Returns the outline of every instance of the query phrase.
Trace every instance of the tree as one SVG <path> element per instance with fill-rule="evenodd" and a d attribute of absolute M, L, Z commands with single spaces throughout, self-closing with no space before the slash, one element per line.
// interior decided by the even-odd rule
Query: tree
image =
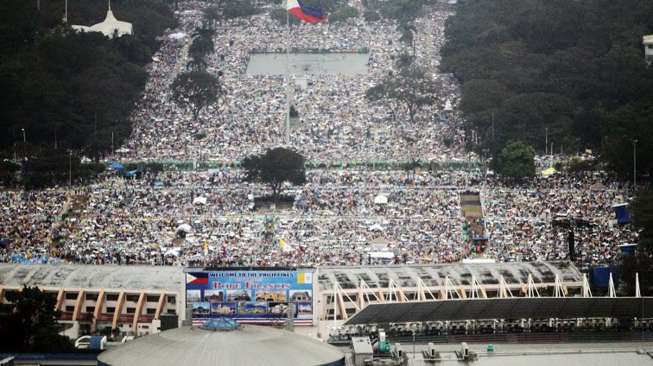
<path fill-rule="evenodd" d="M 268 184 L 272 189 L 275 202 L 277 201 L 282 185 L 286 182 L 296 185 L 300 185 L 305 183 L 305 159 L 301 154 L 289 149 L 279 147 L 269 150 L 264 154 L 251 156 L 244 159 L 242 164 L 243 168 L 247 171 L 245 181 L 250 182 L 256 182 Z"/>
<path fill-rule="evenodd" d="M 116 17 L 134 23 L 134 36 L 125 36 L 112 40 L 96 32 L 81 33 L 75 32 L 61 22 L 64 1 L 41 1 L 41 11 L 37 12 L 33 1 L 8 0 L 0 2 L 0 89 L 4 92 L 0 102 L 0 155 L 13 156 L 13 145 L 22 140 L 21 128 L 27 131 L 29 143 L 35 147 L 34 152 L 45 146 L 78 150 L 84 150 L 86 155 L 98 159 L 110 150 L 112 132 L 115 146 L 119 146 L 131 133 L 130 115 L 144 88 L 147 75 L 142 66 L 152 61 L 152 55 L 160 45 L 158 38 L 164 30 L 175 26 L 174 13 L 163 0 L 121 1 L 111 5 Z M 106 2 L 82 1 L 69 9 L 69 24 L 92 24 L 106 16 Z"/>
<path fill-rule="evenodd" d="M 423 4 L 423 0 L 395 0 L 391 1 L 387 1 L 379 2 L 380 12 L 383 17 L 397 20 L 401 22 L 409 22 L 421 15 L 421 11 Z"/>
<path fill-rule="evenodd" d="M 387 75 L 380 83 L 367 90 L 366 95 L 367 99 L 372 102 L 379 101 L 387 101 L 396 102 L 404 106 L 409 116 L 410 122 L 414 123 L 416 114 L 425 106 L 433 103 L 435 99 L 436 86 L 435 81 L 428 77 L 426 71 L 418 65 L 412 64 L 408 66 L 400 68 L 399 72 Z"/>
<path fill-rule="evenodd" d="M 412 48 L 412 54 L 415 55 L 416 53 L 415 33 L 417 32 L 416 26 L 412 23 L 400 23 L 397 27 L 401 35 L 399 39 L 400 42 Z"/>
<path fill-rule="evenodd" d="M 640 230 L 638 246 L 635 255 L 623 258 L 623 272 L 622 277 L 623 281 L 626 286 L 626 294 L 632 296 L 634 293 L 635 272 L 639 274 L 640 285 L 641 291 L 643 296 L 650 296 L 653 285 L 653 189 L 647 188 L 638 191 L 631 206 L 632 208 L 633 225 Z"/>
<path fill-rule="evenodd" d="M 229 5 L 223 8 L 223 17 L 226 19 L 230 19 L 242 17 L 248 17 L 254 15 L 259 12 L 259 9 L 253 4 L 251 0 L 236 0 L 229 2 Z"/>
<path fill-rule="evenodd" d="M 65 150 L 47 148 L 32 153 L 29 159 L 23 162 L 22 171 L 22 184 L 27 189 L 34 189 L 57 185 L 67 185 L 69 180 L 73 183 L 91 178 L 95 176 L 107 168 L 102 164 L 82 164 L 80 157 Z"/>
<path fill-rule="evenodd" d="M 511 141 L 501 151 L 499 155 L 494 161 L 496 171 L 501 175 L 507 178 L 519 180 L 524 178 L 533 176 L 535 171 L 535 166 L 534 161 L 535 151 L 531 146 L 519 141 Z"/>
<path fill-rule="evenodd" d="M 336 23 L 343 22 L 351 18 L 355 18 L 359 16 L 359 12 L 356 8 L 349 6 L 344 6 L 339 8 L 333 13 L 329 15 L 329 23 Z"/>
<path fill-rule="evenodd" d="M 20 166 L 8 160 L 2 160 L 0 163 L 0 184 L 7 186 L 12 185 L 15 181 L 16 176 L 16 172 L 20 169 Z"/>
<path fill-rule="evenodd" d="M 57 353 L 74 351 L 74 347 L 71 341 L 66 337 L 58 334 L 60 328 L 57 322 L 58 314 L 55 310 L 56 298 L 43 292 L 37 287 L 25 287 L 19 292 L 8 292 L 6 296 L 10 304 L 4 306 L 3 311 L 0 315 L 0 333 L 6 335 L 0 345 L 0 352 L 12 352 Z"/>
<path fill-rule="evenodd" d="M 632 205 L 633 224 L 640 229 L 638 250 L 649 254 L 653 254 L 653 189 L 647 188 L 638 191 Z"/>
<path fill-rule="evenodd" d="M 209 26 L 210 28 L 215 29 L 215 23 L 220 21 L 222 17 L 222 8 L 219 6 L 211 6 L 204 9 L 204 15 L 203 13 L 204 20 Z"/>
<path fill-rule="evenodd" d="M 270 11 L 269 15 L 272 19 L 277 21 L 281 25 L 285 26 L 287 22 L 292 26 L 301 24 L 301 21 L 297 18 L 293 16 L 288 14 L 288 11 L 284 8 L 278 8 Z"/>
<path fill-rule="evenodd" d="M 204 59 L 208 55 L 213 54 L 215 46 L 212 37 L 199 36 L 199 37 L 194 38 L 193 42 L 189 48 L 189 55 L 194 59 Z"/>
<path fill-rule="evenodd" d="M 653 136 L 650 119 L 653 96 L 653 74 L 643 59 L 640 38 L 651 31 L 650 17 L 653 13 L 653 2 L 622 1 L 612 2 L 605 0 L 588 1 L 540 0 L 507 0 L 503 1 L 460 1 L 455 16 L 448 18 L 441 67 L 442 71 L 452 73 L 464 84 L 461 107 L 466 121 L 481 134 L 481 149 L 489 147 L 495 153 L 509 140 L 521 140 L 543 151 L 545 129 L 557 149 L 563 146 L 566 152 L 586 147 L 601 152 L 601 158 L 613 171 L 626 178 L 632 177 L 632 139 L 638 139 L 638 174 L 645 176 L 651 172 L 650 158 L 653 153 L 648 136 Z M 489 128 L 491 122 L 497 123 L 494 129 Z"/>
<path fill-rule="evenodd" d="M 215 76 L 204 71 L 190 71 L 177 76 L 172 85 L 173 94 L 172 99 L 182 108 L 190 108 L 193 114 L 194 119 L 197 120 L 200 112 L 205 108 L 212 104 L 216 103 L 223 94 L 223 89 L 219 79 Z"/>

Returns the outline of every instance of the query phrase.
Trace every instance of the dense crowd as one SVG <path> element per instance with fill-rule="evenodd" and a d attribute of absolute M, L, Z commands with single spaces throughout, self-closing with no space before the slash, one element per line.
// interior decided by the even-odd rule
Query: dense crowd
<path fill-rule="evenodd" d="M 587 265 L 609 262 L 618 254 L 618 245 L 638 239 L 631 227 L 615 225 L 611 205 L 625 201 L 624 188 L 601 174 L 576 177 L 558 175 L 509 186 L 477 171 L 418 170 L 413 172 L 345 167 L 341 169 L 309 169 L 305 185 L 284 188 L 283 194 L 291 199 L 270 207 L 256 199 L 270 193 L 264 185 L 243 182 L 244 172 L 234 168 L 191 172 L 166 171 L 128 180 L 109 175 L 86 187 L 25 192 L 0 191 L 3 219 L 0 223 L 0 262 L 183 265 L 195 264 L 277 266 L 366 264 L 379 262 L 416 263 L 452 262 L 477 255 L 504 261 L 552 260 L 568 258 L 566 231 L 553 224 L 557 218 L 581 219 L 588 224 L 576 229 L 579 261 Z M 369 49 L 368 72 L 356 75 L 306 75 L 306 86 L 282 76 L 249 75 L 247 67 L 251 49 L 274 51 L 286 48 L 285 27 L 276 23 L 265 13 L 220 24 L 215 37 L 216 50 L 209 60 L 209 72 L 223 72 L 221 78 L 228 92 L 225 102 L 206 109 L 195 122 L 190 111 L 180 109 L 172 102 L 170 86 L 176 75 L 186 69 L 192 32 L 201 24 L 203 2 L 183 2 L 179 11 L 180 27 L 163 36 L 163 45 L 148 68 L 150 76 L 145 93 L 133 117 L 135 128 L 129 143 L 118 151 L 125 160 L 196 159 L 230 162 L 272 146 L 287 143 L 305 154 L 309 161 L 403 161 L 418 158 L 428 161 L 465 160 L 464 137 L 457 114 L 458 88 L 452 77 L 436 73 L 447 11 L 435 10 L 416 21 L 415 53 L 419 62 L 430 70 L 439 83 L 438 101 L 420 113 L 415 123 L 408 123 L 406 113 L 391 114 L 387 105 L 367 102 L 364 92 L 393 68 L 393 59 L 406 50 L 399 40 L 396 24 L 384 20 L 367 24 L 360 18 L 341 25 L 304 25 L 291 29 L 293 47 L 339 50 Z M 475 242 L 462 211 L 460 195 L 464 191 L 480 192 L 482 240 Z M 301 119 L 286 142 L 285 122 L 288 82 L 292 83 L 292 101 Z"/>
<path fill-rule="evenodd" d="M 471 256 L 484 256 L 503 261 L 556 260 L 568 258 L 567 232 L 552 223 L 560 217 L 585 220 L 589 225 L 575 229 L 579 260 L 587 265 L 609 262 L 618 254 L 618 245 L 637 240 L 630 227 L 615 224 L 612 204 L 624 202 L 623 189 L 603 176 L 589 176 L 581 179 L 562 176 L 536 179 L 521 186 L 508 186 L 469 172 L 319 170 L 309 171 L 306 184 L 300 187 L 286 187 L 284 194 L 294 199 L 286 205 L 269 206 L 254 199 L 270 193 L 265 186 L 241 182 L 243 171 L 221 170 L 210 172 L 169 172 L 137 180 L 110 177 L 77 191 L 55 190 L 36 192 L 2 192 L 3 220 L 0 237 L 9 238 L 11 244 L 1 252 L 4 261 L 107 263 L 126 264 L 192 264 L 276 266 L 365 264 L 374 262 L 423 263 L 453 262 Z M 460 193 L 469 190 L 481 192 L 487 243 L 472 241 L 461 213 Z"/>
<path fill-rule="evenodd" d="M 177 74 L 185 70 L 188 62 L 187 52 L 194 28 L 200 24 L 202 4 L 190 2 L 184 4 L 188 9 L 179 12 L 180 29 L 172 30 L 151 66 L 150 80 L 144 97 L 134 117 L 135 130 L 121 157 L 130 159 L 189 160 L 198 158 L 225 161 L 232 161 L 273 146 L 284 144 L 294 147 L 312 161 L 406 161 L 408 156 L 428 160 L 464 159 L 462 136 L 459 123 L 439 123 L 437 118 L 447 105 L 454 106 L 458 100 L 458 86 L 450 76 L 437 73 L 438 54 L 444 40 L 443 29 L 449 11 L 435 10 L 416 23 L 423 36 L 416 36 L 415 49 L 418 62 L 426 66 L 438 83 L 437 102 L 421 111 L 415 123 L 409 123 L 407 113 L 392 114 L 386 103 L 369 103 L 364 93 L 392 69 L 397 55 L 413 51 L 400 42 L 396 24 L 392 21 L 364 22 L 361 17 L 343 24 L 305 24 L 292 28 L 288 37 L 286 28 L 264 12 L 249 18 L 226 21 L 218 25 L 214 39 L 215 51 L 208 59 L 208 71 L 219 76 L 228 93 L 222 102 L 206 108 L 195 121 L 190 110 L 181 109 L 171 101 L 170 85 Z M 264 75 L 247 72 L 251 51 L 284 52 L 289 44 L 298 49 L 320 48 L 337 52 L 369 49 L 367 72 L 355 75 L 311 74 L 320 70 L 310 70 L 308 75 Z M 288 97 L 299 114 L 299 120 L 287 134 L 286 115 L 289 103 Z M 452 121 L 457 121 L 458 115 L 451 110 L 448 117 Z M 406 136 L 416 142 L 407 143 Z"/>

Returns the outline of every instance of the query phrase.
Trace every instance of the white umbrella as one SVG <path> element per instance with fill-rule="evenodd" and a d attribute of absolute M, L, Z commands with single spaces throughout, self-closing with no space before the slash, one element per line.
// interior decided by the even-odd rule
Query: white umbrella
<path fill-rule="evenodd" d="M 377 204 L 387 204 L 388 202 L 388 197 L 382 194 L 378 194 L 374 199 L 374 203 Z"/>
<path fill-rule="evenodd" d="M 375 224 L 369 227 L 370 232 L 371 231 L 383 231 L 383 227 L 379 224 Z"/>
<path fill-rule="evenodd" d="M 191 230 L 192 229 L 190 225 L 188 224 L 182 224 L 177 227 L 177 232 L 183 231 L 184 232 L 189 233 Z"/>
<path fill-rule="evenodd" d="M 182 39 L 186 37 L 186 33 L 180 32 L 176 33 L 173 33 L 168 36 L 171 39 L 178 40 Z"/>
<path fill-rule="evenodd" d="M 207 198 L 205 197 L 199 196 L 194 198 L 193 203 L 195 205 L 206 205 L 207 203 Z"/>
<path fill-rule="evenodd" d="M 166 256 L 173 256 L 178 257 L 179 255 L 180 248 L 174 248 L 170 249 L 163 254 Z"/>

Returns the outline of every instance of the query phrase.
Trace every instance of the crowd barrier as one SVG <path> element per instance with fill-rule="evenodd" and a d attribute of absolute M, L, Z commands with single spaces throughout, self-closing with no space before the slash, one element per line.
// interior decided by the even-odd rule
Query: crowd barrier
<path fill-rule="evenodd" d="M 305 164 L 306 169 L 366 169 L 376 171 L 401 170 L 408 170 L 417 169 L 437 171 L 464 171 L 483 170 L 483 164 L 477 161 L 454 161 L 432 162 L 417 160 L 419 161 L 344 161 L 336 162 L 310 161 Z M 183 171 L 237 168 L 241 167 L 241 161 L 222 162 L 218 161 L 130 161 L 123 164 L 136 165 L 161 164 L 164 171 Z"/>

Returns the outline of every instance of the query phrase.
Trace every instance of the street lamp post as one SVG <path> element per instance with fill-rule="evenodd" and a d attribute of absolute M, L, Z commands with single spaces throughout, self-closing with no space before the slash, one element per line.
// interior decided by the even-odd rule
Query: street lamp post
<path fill-rule="evenodd" d="M 69 187 L 73 186 L 72 185 L 72 150 L 70 150 L 69 153 Z"/>
<path fill-rule="evenodd" d="M 26 140 L 26 132 L 24 128 L 21 128 L 22 133 L 23 137 L 23 144 L 22 149 L 23 155 L 23 159 L 26 159 L 27 157 Z"/>
<path fill-rule="evenodd" d="M 415 351 L 416 335 L 416 329 L 412 329 L 412 337 L 413 355 L 413 359 L 417 358 L 416 357 Z"/>
<path fill-rule="evenodd" d="M 633 189 L 635 192 L 636 188 L 636 176 L 637 172 L 636 159 L 636 152 L 637 152 L 636 148 L 638 141 L 637 139 L 633 139 L 633 185 Z"/>

